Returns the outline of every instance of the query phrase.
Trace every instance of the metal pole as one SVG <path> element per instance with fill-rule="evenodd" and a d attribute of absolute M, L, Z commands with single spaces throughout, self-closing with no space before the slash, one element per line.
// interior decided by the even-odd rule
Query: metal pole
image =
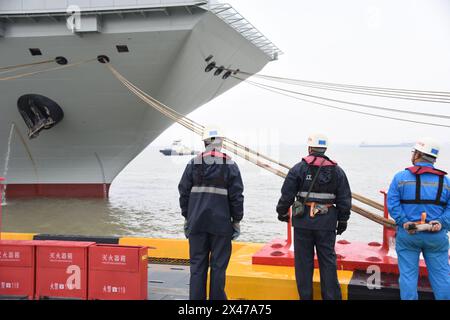
<path fill-rule="evenodd" d="M 287 237 L 286 248 L 290 249 L 292 242 L 292 210 L 290 207 L 288 212 L 289 218 L 289 220 L 287 224 Z"/>
<path fill-rule="evenodd" d="M 385 225 L 383 225 L 383 241 L 382 248 L 387 251 L 389 251 L 390 247 L 394 240 L 396 235 L 396 231 L 395 226 L 393 227 L 388 227 Z M 387 195 L 386 191 L 383 190 L 379 192 L 384 195 L 384 217 L 385 219 L 389 219 L 389 214 L 387 204 Z"/>

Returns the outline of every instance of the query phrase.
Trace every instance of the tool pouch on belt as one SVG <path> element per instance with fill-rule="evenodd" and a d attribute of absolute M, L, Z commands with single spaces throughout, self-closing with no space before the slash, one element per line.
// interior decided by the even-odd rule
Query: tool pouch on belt
<path fill-rule="evenodd" d="M 300 217 L 304 215 L 304 210 L 305 206 L 304 205 L 301 201 L 297 200 L 296 200 L 293 205 L 292 208 L 292 215 L 295 217 Z"/>
<path fill-rule="evenodd" d="M 316 208 L 315 209 L 317 210 L 316 215 L 318 214 L 321 215 L 327 214 L 329 210 L 329 206 L 321 204 L 316 204 Z"/>

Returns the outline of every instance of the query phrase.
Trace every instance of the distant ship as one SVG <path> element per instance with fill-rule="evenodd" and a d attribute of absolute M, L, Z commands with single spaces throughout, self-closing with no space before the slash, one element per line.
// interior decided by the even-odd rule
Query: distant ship
<path fill-rule="evenodd" d="M 373 148 L 380 147 L 378 148 L 385 147 L 413 147 L 414 145 L 414 143 L 409 143 L 391 144 L 368 144 L 364 142 L 362 142 L 359 146 L 359 147 L 366 148 Z"/>
<path fill-rule="evenodd" d="M 195 151 L 187 147 L 181 143 L 181 140 L 175 140 L 170 148 L 166 148 L 159 151 L 166 156 L 179 156 L 192 155 L 196 155 L 200 153 L 200 151 Z"/>

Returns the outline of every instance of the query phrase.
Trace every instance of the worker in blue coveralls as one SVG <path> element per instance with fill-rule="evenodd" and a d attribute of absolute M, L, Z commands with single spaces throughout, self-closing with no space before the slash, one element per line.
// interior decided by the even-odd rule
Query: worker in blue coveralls
<path fill-rule="evenodd" d="M 240 234 L 240 222 L 243 218 L 244 208 L 243 184 L 238 166 L 229 156 L 221 152 L 224 136 L 218 127 L 205 128 L 203 136 L 205 151 L 190 161 L 186 168 L 179 184 L 180 204 L 182 214 L 185 219 L 184 229 L 185 235 L 189 240 L 190 266 L 190 300 L 206 300 L 206 291 L 208 270 L 210 267 L 210 279 L 209 296 L 210 300 L 227 300 L 225 291 L 226 271 L 231 256 L 232 246 L 232 240 L 236 240 Z"/>
<path fill-rule="evenodd" d="M 418 300 L 418 294 L 417 290 L 419 273 L 419 261 L 420 253 L 423 253 L 428 272 L 428 277 L 436 299 L 449 300 L 450 294 L 449 239 L 447 234 L 450 227 L 450 180 L 445 172 L 434 168 L 434 164 L 439 155 L 440 147 L 436 142 L 429 138 L 425 138 L 417 142 L 412 152 L 412 160 L 413 166 L 398 173 L 394 178 L 390 186 L 388 194 L 388 209 L 391 217 L 395 219 L 397 225 L 396 246 L 400 275 L 399 280 L 401 299 L 406 300 Z"/>
<path fill-rule="evenodd" d="M 294 248 L 295 262 L 295 273 L 299 295 L 302 300 L 313 300 L 314 247 L 317 252 L 320 271 L 321 295 L 324 300 L 341 300 L 342 296 L 337 274 L 336 256 L 335 249 L 336 234 L 341 235 L 346 229 L 350 214 L 352 196 L 347 178 L 343 170 L 332 160 L 325 156 L 328 145 L 328 140 L 326 136 L 320 134 L 316 134 L 309 137 L 308 142 L 308 156 L 304 158 L 289 171 L 281 190 L 282 195 L 276 208 L 279 221 L 289 222 L 288 210 L 293 205 Z"/>

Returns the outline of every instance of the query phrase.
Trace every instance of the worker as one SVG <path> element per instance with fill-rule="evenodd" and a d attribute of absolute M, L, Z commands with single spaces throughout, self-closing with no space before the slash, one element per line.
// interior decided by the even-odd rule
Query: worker
<path fill-rule="evenodd" d="M 190 300 L 206 300 L 207 273 L 210 267 L 210 277 L 209 296 L 210 300 L 227 300 L 225 291 L 226 271 L 230 259 L 232 248 L 232 240 L 236 240 L 240 234 L 240 222 L 243 217 L 243 205 L 244 201 L 243 190 L 243 184 L 239 168 L 235 162 L 227 155 L 221 152 L 224 136 L 218 127 L 212 127 L 204 129 L 203 138 L 205 146 L 205 151 L 190 161 L 187 166 L 179 183 L 180 205 L 185 222 L 184 227 L 186 236 L 189 240 L 190 268 Z"/>
<path fill-rule="evenodd" d="M 299 296 L 303 300 L 313 300 L 314 247 L 317 253 L 320 271 L 320 277 L 322 300 L 341 300 L 342 296 L 340 286 L 338 281 L 335 248 L 336 234 L 340 235 L 346 230 L 351 208 L 351 190 L 345 173 L 336 163 L 325 155 L 328 145 L 328 138 L 320 133 L 308 137 L 308 156 L 304 158 L 289 171 L 281 190 L 281 195 L 276 210 L 280 221 L 289 222 L 290 217 L 288 212 L 290 207 L 294 204 L 292 214 L 292 222 L 294 229 L 294 240 L 295 272 Z"/>
<path fill-rule="evenodd" d="M 427 267 L 429 279 L 436 299 L 449 300 L 450 296 L 449 240 L 447 233 L 450 227 L 450 181 L 445 172 L 435 168 L 434 165 L 439 155 L 440 149 L 438 143 L 429 138 L 424 138 L 417 142 L 413 149 L 411 159 L 413 166 L 396 174 L 390 186 L 387 199 L 388 209 L 391 216 L 397 224 L 396 249 L 400 274 L 399 280 L 401 300 L 418 300 L 417 290 L 419 273 L 419 257 L 422 252 Z M 424 223 L 429 225 L 429 231 L 417 232 L 417 226 Z"/>

